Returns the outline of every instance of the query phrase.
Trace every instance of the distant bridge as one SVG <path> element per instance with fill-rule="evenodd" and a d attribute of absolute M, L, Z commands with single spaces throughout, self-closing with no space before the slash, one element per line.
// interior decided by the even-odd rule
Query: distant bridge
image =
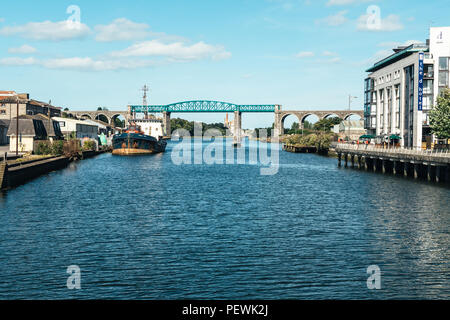
<path fill-rule="evenodd" d="M 165 112 L 275 112 L 277 105 L 272 104 L 262 105 L 241 105 L 225 102 L 205 100 L 195 100 L 193 101 L 189 101 L 173 103 L 168 105 L 151 105 L 147 106 L 139 105 L 130 105 L 129 108 L 130 113 L 143 113 L 147 112 L 149 113 L 156 112 L 160 113 Z"/>
<path fill-rule="evenodd" d="M 166 135 L 170 136 L 171 131 L 170 124 L 170 114 L 174 112 L 186 113 L 191 112 L 234 112 L 235 122 L 235 131 L 233 134 L 238 137 L 241 136 L 241 115 L 243 112 L 254 113 L 262 112 L 269 113 L 274 113 L 275 118 L 274 125 L 274 133 L 278 136 L 284 134 L 284 121 L 287 116 L 292 115 L 297 117 L 302 128 L 307 116 L 314 115 L 321 119 L 336 116 L 342 119 L 346 120 L 351 116 L 356 115 L 363 119 L 363 111 L 339 110 L 324 111 L 320 110 L 309 111 L 291 110 L 281 110 L 281 105 L 275 104 L 266 104 L 242 105 L 219 101 L 203 100 L 194 100 L 190 101 L 178 102 L 166 105 L 129 105 L 126 111 L 109 111 L 105 110 L 91 111 L 70 111 L 69 113 L 79 117 L 101 120 L 101 118 L 106 119 L 109 124 L 113 125 L 115 117 L 122 116 L 127 123 L 138 113 L 163 113 L 163 125 L 166 131 Z"/>
<path fill-rule="evenodd" d="M 325 111 L 319 110 L 311 111 L 289 110 L 291 111 L 282 110 L 284 111 L 278 110 L 275 113 L 275 121 L 274 128 L 278 135 L 284 134 L 284 121 L 287 117 L 291 115 L 296 116 L 301 127 L 299 128 L 303 128 L 304 122 L 307 117 L 313 115 L 320 119 L 319 120 L 328 118 L 336 116 L 344 120 L 348 120 L 352 116 L 359 116 L 362 120 L 364 116 L 364 111 L 340 110 L 331 110 Z"/>
<path fill-rule="evenodd" d="M 79 118 L 88 118 L 92 120 L 98 120 L 102 121 L 111 125 L 114 125 L 114 119 L 120 116 L 121 116 L 125 119 L 126 123 L 130 117 L 130 115 L 128 111 L 114 111 L 102 110 L 98 110 L 96 111 L 67 111 L 68 114 L 71 114 Z M 102 119 L 106 119 L 107 121 L 102 120 Z"/>

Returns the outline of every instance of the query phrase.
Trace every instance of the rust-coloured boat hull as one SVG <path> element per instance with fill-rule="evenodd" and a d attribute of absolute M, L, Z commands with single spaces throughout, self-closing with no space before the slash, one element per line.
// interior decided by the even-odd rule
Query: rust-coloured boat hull
<path fill-rule="evenodd" d="M 151 150 L 142 149 L 130 148 L 121 148 L 119 149 L 114 149 L 112 152 L 113 155 L 144 155 L 157 153 L 155 151 Z"/>

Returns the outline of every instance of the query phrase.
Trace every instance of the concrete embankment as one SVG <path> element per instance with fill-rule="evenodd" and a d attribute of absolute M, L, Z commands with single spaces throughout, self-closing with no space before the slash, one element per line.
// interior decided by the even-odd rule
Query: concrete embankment
<path fill-rule="evenodd" d="M 65 168 L 72 160 L 72 158 L 64 156 L 52 156 L 54 157 L 49 157 L 25 161 L 10 163 L 4 161 L 0 162 L 0 189 L 12 188 L 25 183 L 41 175 L 57 170 Z M 90 158 L 102 153 L 109 151 L 110 150 L 105 150 L 101 151 L 82 151 L 82 159 Z"/>
<path fill-rule="evenodd" d="M 328 149 L 318 149 L 317 147 L 305 146 L 299 146 L 283 144 L 283 147 L 282 147 L 284 151 L 295 153 L 316 153 L 322 155 L 328 155 Z"/>

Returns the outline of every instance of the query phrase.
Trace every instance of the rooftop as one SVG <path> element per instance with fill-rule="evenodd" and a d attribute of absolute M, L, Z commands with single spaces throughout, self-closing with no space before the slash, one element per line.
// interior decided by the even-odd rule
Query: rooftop
<path fill-rule="evenodd" d="M 14 91 L 4 91 L 0 90 L 0 101 L 2 100 L 9 99 L 13 99 L 15 103 L 16 96 L 17 98 L 18 96 L 20 100 L 21 99 L 20 103 L 28 103 L 32 105 L 35 105 L 43 107 L 48 107 L 51 109 L 55 109 L 60 110 L 63 108 L 51 105 L 51 104 L 32 99 L 29 99 L 29 94 L 27 93 L 17 93 Z"/>
<path fill-rule="evenodd" d="M 429 52 L 429 47 L 425 44 L 412 44 L 406 47 L 401 46 L 393 49 L 394 53 L 391 55 L 377 62 L 370 68 L 365 71 L 367 72 L 374 72 L 383 68 L 386 66 L 398 61 L 414 53 L 419 52 Z"/>

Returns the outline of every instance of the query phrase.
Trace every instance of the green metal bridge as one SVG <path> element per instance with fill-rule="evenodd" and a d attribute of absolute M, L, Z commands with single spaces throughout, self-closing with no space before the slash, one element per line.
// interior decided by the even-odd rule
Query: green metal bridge
<path fill-rule="evenodd" d="M 129 109 L 131 113 L 142 113 L 146 112 L 150 113 L 169 112 L 225 112 L 275 112 L 276 108 L 276 105 L 239 105 L 225 102 L 204 100 L 197 100 L 193 101 L 178 102 L 166 105 L 151 105 L 147 106 L 139 105 L 130 105 Z"/>

